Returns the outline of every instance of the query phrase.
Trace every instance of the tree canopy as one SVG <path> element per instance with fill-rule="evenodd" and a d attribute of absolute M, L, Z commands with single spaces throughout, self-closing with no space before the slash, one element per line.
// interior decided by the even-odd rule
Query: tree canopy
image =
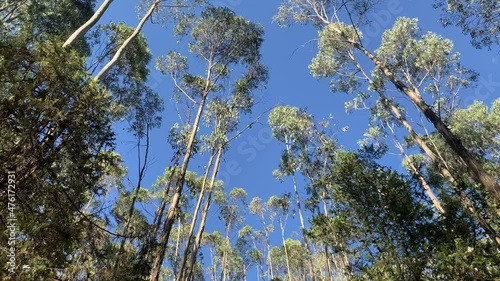
<path fill-rule="evenodd" d="M 412 4 L 395 1 L 282 0 L 280 4 L 230 1 L 137 0 L 137 15 L 110 0 L 46 1 L 7 0 L 0 5 L 0 244 L 1 280 L 173 280 L 178 281 L 229 280 L 308 281 L 357 280 L 496 280 L 500 278 L 500 104 L 495 63 L 498 55 L 500 7 L 499 1 L 436 1 L 413 13 Z M 464 35 L 448 32 L 456 25 Z"/>

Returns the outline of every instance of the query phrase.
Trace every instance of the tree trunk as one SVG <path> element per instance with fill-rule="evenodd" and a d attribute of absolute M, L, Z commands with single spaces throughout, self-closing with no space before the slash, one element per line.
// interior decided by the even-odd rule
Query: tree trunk
<path fill-rule="evenodd" d="M 411 126 L 403 116 L 399 109 L 381 93 L 379 93 L 384 102 L 388 105 L 395 116 L 408 131 L 410 135 L 415 141 L 421 150 L 427 154 L 430 159 L 440 167 L 441 173 L 450 183 L 454 190 L 460 198 L 463 205 L 476 219 L 497 246 L 500 246 L 500 238 L 494 229 L 480 213 L 475 208 L 472 202 L 459 185 L 459 184 L 452 175 L 450 171 L 446 167 L 446 163 L 443 158 L 438 159 L 436 155 L 428 146 L 422 138 L 415 132 Z"/>
<path fill-rule="evenodd" d="M 141 31 L 145 23 L 150 17 L 157 7 L 163 0 L 156 0 L 150 7 L 137 26 L 134 31 L 122 44 L 117 51 L 113 57 L 94 78 L 97 82 L 98 81 L 102 80 L 105 76 L 117 62 L 121 55 L 121 54 L 130 43 Z"/>
<path fill-rule="evenodd" d="M 300 224 L 302 235 L 302 240 L 307 250 L 309 272 L 311 277 L 313 281 L 315 280 L 314 272 L 314 268 L 312 258 L 311 252 L 307 237 L 306 236 L 305 225 L 301 206 L 301 202 L 296 181 L 295 174 L 292 174 L 292 180 L 294 191 L 297 208 L 299 216 Z M 288 154 L 291 155 L 291 148 L 289 143 L 290 141 L 285 133 L 285 137 L 286 149 Z"/>
<path fill-rule="evenodd" d="M 392 127 L 390 127 L 388 123 L 387 126 L 389 128 L 392 133 L 394 141 L 396 146 L 400 151 L 404 158 L 407 162 L 410 169 L 417 177 L 422 186 L 424 187 L 425 191 L 431 200 L 433 204 L 436 209 L 440 214 L 444 214 L 445 210 L 443 209 L 439 200 L 435 195 L 432 190 L 418 170 L 413 163 L 413 162 L 410 157 L 406 154 L 404 149 L 403 147 L 397 138 L 395 133 Z"/>
<path fill-rule="evenodd" d="M 472 214 L 497 246 L 500 246 L 500 237 L 487 221 L 475 208 L 472 202 L 465 193 L 456 181 L 449 170 L 448 171 L 446 161 L 441 157 L 438 158 L 432 150 L 427 145 L 423 139 L 414 131 L 412 127 L 404 117 L 400 110 L 380 91 L 377 91 L 383 103 L 388 106 L 396 118 L 408 131 L 410 135 L 421 149 L 428 155 L 432 162 L 436 163 L 439 168 L 440 166 L 441 173 L 450 183 L 455 192 L 458 194 L 464 207 Z M 377 66 L 382 64 L 379 60 L 363 47 L 357 43 L 350 41 L 351 44 L 365 53 Z M 367 81 L 372 85 L 373 82 L 364 71 L 357 61 L 353 58 L 351 58 L 356 67 L 360 70 Z M 398 80 L 401 85 L 408 90 L 404 84 Z M 383 69 L 391 74 L 391 72 L 386 68 Z M 392 73 L 392 78 L 396 79 L 394 75 Z M 435 114 L 427 107 L 431 113 Z"/>
<path fill-rule="evenodd" d="M 176 189 L 174 194 L 171 199 L 167 216 L 162 233 L 160 244 L 160 248 L 155 258 L 149 280 L 152 281 L 158 281 L 159 276 L 169 238 L 173 223 L 176 217 L 178 205 L 181 197 L 188 165 L 190 160 L 197 131 L 206 101 L 207 95 L 206 93 L 200 103 L 198 110 L 188 142 L 185 155 L 179 172 L 179 176 L 176 181 Z"/>
<path fill-rule="evenodd" d="M 216 178 L 223 152 L 223 148 L 219 148 L 218 154 L 217 154 L 214 166 L 212 173 L 211 180 L 209 185 L 207 199 L 204 206 L 201 219 L 200 224 L 195 240 L 188 265 L 188 269 L 185 280 L 189 280 L 192 276 L 196 258 L 197 253 L 201 245 L 201 241 L 206 223 L 207 218 L 210 205 L 211 197 L 212 196 Z M 179 281 L 185 281 L 180 279 L 179 279 Z"/>
<path fill-rule="evenodd" d="M 201 118 L 208 95 L 211 90 L 211 83 L 213 64 L 213 51 L 210 57 L 205 85 L 202 95 L 202 97 L 193 125 L 186 148 L 186 150 L 177 180 L 175 192 L 171 199 L 167 216 L 162 233 L 159 250 L 152 267 L 149 281 L 158 281 L 159 276 L 169 238 L 173 223 L 177 214 L 177 210 L 180 200 L 185 180 L 187 169 L 193 150 L 194 143 Z"/>
<path fill-rule="evenodd" d="M 222 281 L 225 281 L 227 278 L 227 254 L 228 256 L 227 249 L 228 247 L 226 246 L 230 245 L 229 232 L 230 232 L 231 224 L 231 219 L 230 217 L 229 221 L 226 226 L 226 234 L 225 239 L 226 245 L 224 245 L 223 256 L 221 267 L 222 273 Z"/>
<path fill-rule="evenodd" d="M 475 181 L 483 184 L 484 186 L 495 199 L 500 204 L 500 185 L 496 183 L 496 180 L 485 171 L 480 163 L 475 158 L 473 154 L 464 146 L 459 138 L 455 136 L 436 113 L 425 103 L 417 89 L 410 89 L 401 81 L 396 76 L 390 69 L 383 64 L 383 62 L 358 43 L 353 41 L 348 41 L 351 45 L 362 52 L 378 67 L 397 89 L 404 93 L 434 126 L 439 133 L 450 147 L 464 162 L 468 169 L 469 174 Z"/>
<path fill-rule="evenodd" d="M 279 219 L 279 223 L 281 231 L 282 241 L 285 254 L 286 265 L 287 269 L 287 276 L 288 274 L 289 281 L 292 281 L 292 274 L 290 266 L 289 259 L 288 251 L 286 245 L 284 231 L 284 226 L 281 217 Z"/>
<path fill-rule="evenodd" d="M 70 35 L 68 39 L 64 42 L 63 47 L 64 48 L 65 48 L 71 45 L 76 41 L 85 35 L 99 20 L 113 1 L 114 0 L 105 0 L 98 9 L 89 20 L 86 21 L 86 22 Z"/>
<path fill-rule="evenodd" d="M 194 211 L 192 220 L 190 226 L 188 237 L 186 243 L 182 261 L 180 266 L 179 273 L 177 280 L 180 281 L 183 279 L 184 272 L 186 271 L 186 264 L 189 254 L 189 250 L 191 247 L 191 242 L 193 235 L 195 226 L 201 205 L 202 204 L 205 191 L 206 182 L 208 178 L 209 171 L 212 166 L 213 160 L 215 156 L 215 151 L 212 151 L 207 166 L 202 183 L 200 192 L 196 206 Z"/>

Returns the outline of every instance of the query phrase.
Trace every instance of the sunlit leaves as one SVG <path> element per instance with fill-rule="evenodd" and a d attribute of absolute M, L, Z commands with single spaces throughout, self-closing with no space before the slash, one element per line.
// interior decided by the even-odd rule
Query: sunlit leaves
<path fill-rule="evenodd" d="M 273 132 L 273 136 L 278 140 L 288 145 L 294 145 L 299 146 L 306 142 L 311 135 L 314 124 L 311 115 L 296 107 L 284 106 L 279 106 L 272 110 L 269 116 L 269 124 Z"/>
<path fill-rule="evenodd" d="M 343 72 L 351 60 L 350 56 L 353 50 L 353 46 L 346 41 L 348 40 L 353 41 L 357 40 L 358 33 L 352 26 L 341 23 L 331 23 L 324 28 L 323 30 L 319 31 L 319 41 L 318 45 L 319 49 L 318 53 L 309 66 L 312 75 L 317 78 L 330 77 L 340 72 Z"/>
<path fill-rule="evenodd" d="M 170 51 L 167 55 L 161 56 L 156 59 L 155 68 L 163 74 L 167 75 L 171 75 L 174 77 L 182 77 L 186 73 L 188 69 L 187 58 L 183 56 L 179 53 L 175 51 Z"/>
<path fill-rule="evenodd" d="M 262 40 L 263 28 L 236 15 L 232 11 L 226 8 L 208 8 L 202 12 L 201 16 L 192 29 L 191 36 L 196 40 L 191 43 L 190 49 L 193 53 L 197 54 L 206 59 L 212 59 L 216 62 L 225 65 L 231 63 L 235 63 L 241 60 L 246 63 L 252 63 L 259 59 L 260 55 L 259 50 Z"/>
<path fill-rule="evenodd" d="M 476 73 L 461 66 L 458 53 L 453 52 L 453 42 L 433 33 L 421 34 L 417 19 L 411 19 L 402 17 L 397 20 L 392 29 L 385 31 L 382 38 L 382 42 L 377 52 L 378 57 L 384 62 L 386 66 L 398 76 L 401 81 L 405 81 L 413 87 L 431 95 L 434 100 L 434 110 L 446 118 L 456 105 L 456 97 L 461 89 L 468 87 L 478 78 Z M 384 80 L 382 72 L 374 72 L 375 80 L 380 81 Z"/>
<path fill-rule="evenodd" d="M 491 47 L 491 45 L 499 43 L 500 23 L 500 3 L 495 0 L 482 0 L 478 1 L 470 0 L 436 0 L 434 6 L 443 10 L 444 13 L 441 19 L 441 23 L 445 26 L 457 26 L 461 28 L 464 33 L 470 35 L 472 44 L 475 48 Z"/>

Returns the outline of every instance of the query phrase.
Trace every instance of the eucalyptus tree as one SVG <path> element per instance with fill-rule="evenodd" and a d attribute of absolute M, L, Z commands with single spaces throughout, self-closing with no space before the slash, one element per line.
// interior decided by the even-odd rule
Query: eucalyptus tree
<path fill-rule="evenodd" d="M 417 21 L 405 18 L 399 18 L 392 29 L 384 33 L 380 48 L 373 52 L 364 47 L 360 27 L 367 22 L 366 13 L 373 7 L 374 2 L 361 0 L 348 2 L 327 0 L 304 1 L 300 0 L 285 0 L 275 18 L 281 24 L 285 25 L 292 21 L 303 23 L 311 23 L 320 28 L 319 52 L 310 66 L 311 71 L 315 77 L 333 77 L 331 84 L 335 90 L 351 93 L 356 92 L 366 78 L 357 76 L 356 72 L 369 77 L 361 64 L 362 59 L 367 59 L 374 67 L 369 89 L 387 94 L 389 85 L 408 98 L 411 102 L 433 125 L 453 151 L 464 163 L 471 178 L 475 181 L 482 184 L 496 200 L 500 202 L 500 187 L 494 178 L 486 172 L 476 157 L 446 125 L 446 115 L 452 108 L 454 98 L 457 94 L 458 89 L 469 85 L 470 81 L 474 81 L 476 75 L 460 66 L 458 55 L 452 52 L 452 42 L 432 33 L 422 35 L 419 31 Z M 427 99 L 432 99 L 432 106 L 427 103 Z"/>
<path fill-rule="evenodd" d="M 274 172 L 278 177 L 288 176 L 292 176 L 293 187 L 295 198 L 295 202 L 297 206 L 302 231 L 305 232 L 305 225 L 297 183 L 295 175 L 296 171 L 301 169 L 306 163 L 301 162 L 301 156 L 306 157 L 308 143 L 310 142 L 313 134 L 314 124 L 312 120 L 312 116 L 307 113 L 302 111 L 298 108 L 286 106 L 282 106 L 274 108 L 269 116 L 269 125 L 272 131 L 274 137 L 285 145 L 285 150 L 281 158 L 280 169 Z"/>
<path fill-rule="evenodd" d="M 274 195 L 270 197 L 266 204 L 267 207 L 270 212 L 270 219 L 272 223 L 277 217 L 279 226 L 280 226 L 284 256 L 286 267 L 285 271 L 288 278 L 288 280 L 292 280 L 292 273 L 290 265 L 291 256 L 288 251 L 285 239 L 285 228 L 288 217 L 289 211 L 289 204 L 290 206 L 289 198 L 289 194 L 285 194 L 281 197 L 279 197 Z"/>
<path fill-rule="evenodd" d="M 203 236 L 203 242 L 205 246 L 209 248 L 210 258 L 212 266 L 208 267 L 207 270 L 211 275 L 211 280 L 217 280 L 218 276 L 217 275 L 220 264 L 221 245 L 223 244 L 224 239 L 222 234 L 218 231 L 214 231 L 213 233 L 208 233 Z"/>
<path fill-rule="evenodd" d="M 269 219 L 268 216 L 269 211 L 265 203 L 258 197 L 254 197 L 251 201 L 249 205 L 249 212 L 254 215 L 258 216 L 259 220 L 262 225 L 263 233 L 264 246 L 266 250 L 264 256 L 266 263 L 266 271 L 263 277 L 267 276 L 268 280 L 272 280 L 275 277 L 271 252 L 272 246 L 271 248 L 270 236 L 274 230 L 274 226 L 272 222 L 268 222 Z"/>
<path fill-rule="evenodd" d="M 223 154 L 228 149 L 230 142 L 239 136 L 262 116 L 258 117 L 241 130 L 237 130 L 240 120 L 241 114 L 251 112 L 253 104 L 252 90 L 256 88 L 267 79 L 267 69 L 258 63 L 257 65 L 249 68 L 247 73 L 244 73 L 241 78 L 235 81 L 232 88 L 231 95 L 226 98 L 220 97 L 214 98 L 208 105 L 204 115 L 206 127 L 213 128 L 211 134 L 202 138 L 210 152 L 209 164 L 213 159 L 214 164 L 210 181 L 203 181 L 207 183 L 205 195 L 205 185 L 203 185 L 193 219 L 192 228 L 196 222 L 197 213 L 204 196 L 206 196 L 197 233 L 191 254 L 189 264 L 184 264 L 187 260 L 187 251 L 184 255 L 182 267 L 186 266 L 187 274 L 185 278 L 189 279 L 194 265 L 196 256 L 201 244 L 202 237 L 208 216 L 209 208 L 212 202 L 212 196 L 214 192 L 214 185 Z M 241 219 L 236 207 L 236 203 L 242 201 L 246 195 L 245 191 L 240 188 L 235 188 L 229 193 L 229 197 L 234 205 L 228 206 L 226 201 L 220 198 L 216 201 L 222 207 L 221 216 L 226 222 L 226 239 L 225 244 L 229 246 L 229 233 L 237 222 Z M 222 279 L 225 279 L 226 269 L 226 259 L 228 254 L 226 250 L 223 256 L 222 267 Z M 178 276 L 178 280 L 182 280 L 183 272 Z M 206 177 L 211 165 L 207 165 Z M 236 130 L 238 131 L 231 136 L 228 134 Z M 189 243 L 189 239 L 186 246 L 188 249 Z"/>
<path fill-rule="evenodd" d="M 436 0 L 433 7 L 441 9 L 444 13 L 441 19 L 441 23 L 445 26 L 457 26 L 461 28 L 464 34 L 468 34 L 471 38 L 471 42 L 474 47 L 479 48 L 487 47 L 491 49 L 491 45 L 499 44 L 500 24 L 500 2 L 493 0 L 483 0 L 479 1 L 463 0 Z"/>
<path fill-rule="evenodd" d="M 238 232 L 238 238 L 235 244 L 234 249 L 237 255 L 242 258 L 243 268 L 243 272 L 245 273 L 244 280 L 246 280 L 248 276 L 248 271 L 252 266 L 256 266 L 256 270 L 257 278 L 256 280 L 260 280 L 263 273 L 263 267 L 262 263 L 263 259 L 263 255 L 261 249 L 262 236 L 260 232 L 254 229 L 249 225 L 244 225 Z"/>
<path fill-rule="evenodd" d="M 185 177 L 185 188 L 189 189 L 188 193 L 183 194 L 180 200 L 181 207 L 179 208 L 177 217 L 173 227 L 172 242 L 166 250 L 166 254 L 170 267 L 168 271 L 174 278 L 178 274 L 181 262 L 180 257 L 184 249 L 183 247 L 189 236 L 189 221 L 193 215 L 191 215 L 193 204 L 193 200 L 199 195 L 201 188 L 201 183 L 203 176 L 199 177 L 195 172 L 187 171 Z M 157 244 L 157 238 L 160 233 L 166 206 L 165 202 L 171 199 L 175 191 L 175 186 L 179 173 L 179 168 L 176 166 L 172 167 L 167 167 L 163 175 L 158 177 L 151 191 L 151 196 L 156 204 L 158 204 L 150 229 L 147 232 L 147 241 L 141 254 L 141 259 L 151 263 L 154 256 L 155 248 Z"/>
<path fill-rule="evenodd" d="M 94 77 L 95 80 L 100 81 L 107 76 L 108 72 L 122 59 L 122 54 L 136 39 L 140 34 L 143 27 L 148 20 L 155 18 L 161 19 L 161 21 L 165 21 L 166 18 L 182 18 L 183 14 L 182 9 L 188 8 L 192 8 L 205 3 L 205 0 L 187 0 L 175 1 L 170 5 L 164 3 L 164 0 L 148 0 L 141 3 L 140 7 L 145 6 L 147 7 L 139 22 L 128 37 L 121 43 L 109 60 Z M 70 46 L 80 39 L 96 25 L 99 20 L 106 11 L 112 2 L 112 0 L 105 0 L 94 14 L 84 23 L 75 30 L 66 40 L 63 45 L 65 48 Z M 154 16 L 156 12 L 158 15 Z"/>
<path fill-rule="evenodd" d="M 436 167 L 437 170 L 431 178 L 441 178 L 449 183 L 449 185 L 444 185 L 438 184 L 433 186 L 438 189 L 439 193 L 447 193 L 448 191 L 446 187 L 450 187 L 459 199 L 464 209 L 471 214 L 498 247 L 500 240 L 497 233 L 494 229 L 492 221 L 481 211 L 482 207 L 478 208 L 477 202 L 493 204 L 483 196 L 480 198 L 473 198 L 465 191 L 470 184 L 468 179 L 461 176 L 467 173 L 453 173 L 457 176 L 453 175 L 451 171 L 451 162 L 440 152 L 444 150 L 436 146 L 434 141 L 429 141 L 427 137 L 416 133 L 414 129 L 402 114 L 402 112 L 395 103 L 388 101 L 383 95 L 381 102 L 374 106 L 371 110 L 376 113 L 372 119 L 372 122 L 378 122 L 379 125 L 372 125 L 369 129 L 369 138 L 378 138 L 377 143 L 383 142 L 380 138 L 385 135 L 388 127 L 395 136 L 391 124 L 399 122 L 407 129 L 410 134 L 406 139 L 406 143 L 410 145 L 417 145 L 425 154 L 428 158 L 431 166 Z M 426 185 L 427 182 L 419 168 L 414 166 L 421 166 L 423 162 L 419 159 L 412 157 L 405 157 L 404 164 L 408 166 L 413 174 L 416 174 L 429 197 L 438 211 L 443 212 L 445 207 L 438 200 L 432 191 L 431 187 Z M 405 155 L 403 146 L 396 140 L 396 145 L 401 152 Z M 392 110 L 392 116 L 385 111 L 386 107 Z M 424 129 L 426 128 L 425 124 L 421 124 Z M 427 130 L 425 130 L 428 136 Z"/>
<path fill-rule="evenodd" d="M 498 124 L 499 114 L 498 115 L 499 101 L 497 98 L 493 103 L 490 109 L 485 105 L 479 102 L 476 102 L 467 108 L 457 110 L 450 118 L 449 123 L 450 129 L 464 140 L 464 144 L 472 151 L 476 154 L 480 156 L 483 163 L 488 172 L 498 178 L 499 160 L 498 151 L 499 147 L 497 136 L 500 131 Z M 461 184 L 461 192 L 470 199 L 470 206 L 476 211 L 473 215 L 480 218 L 479 223 L 497 246 L 500 245 L 500 238 L 498 226 L 499 220 L 498 206 L 492 197 L 487 195 L 486 191 L 480 187 L 476 188 L 470 188 L 475 185 L 467 178 L 463 177 L 458 179 Z M 435 151 L 439 151 L 442 157 L 446 157 L 448 165 L 448 169 L 452 171 L 457 175 L 465 173 L 464 167 L 461 165 L 461 161 L 448 149 L 441 138 L 435 134 L 431 134 L 425 137 L 425 142 L 429 144 Z M 445 185 L 436 175 L 440 172 L 434 166 L 427 163 L 418 155 L 414 155 L 415 161 L 422 170 L 435 185 Z"/>
<path fill-rule="evenodd" d="M 220 216 L 225 223 L 225 244 L 229 246 L 224 249 L 222 258 L 221 269 L 221 280 L 232 280 L 235 278 L 230 278 L 233 272 L 237 271 L 237 267 L 230 266 L 231 259 L 230 254 L 233 253 L 231 245 L 230 236 L 231 231 L 240 224 L 243 220 L 243 212 L 244 208 L 247 194 L 245 190 L 241 188 L 235 188 L 229 192 L 227 200 L 221 207 Z M 234 258 L 238 256 L 233 254 L 232 257 Z M 245 276 L 245 271 L 241 273 Z"/>
<path fill-rule="evenodd" d="M 309 157 L 308 147 L 312 141 L 314 133 L 314 124 L 312 120 L 312 116 L 297 108 L 284 106 L 274 108 L 269 117 L 269 123 L 274 137 L 279 141 L 285 144 L 285 149 L 281 158 L 280 169 L 273 173 L 279 178 L 286 176 L 291 176 L 295 197 L 295 201 L 299 215 L 300 225 L 302 233 L 302 239 L 308 252 L 311 248 L 306 237 L 306 230 L 303 211 L 296 178 L 295 171 L 305 170 L 304 166 L 308 164 L 307 158 Z M 314 273 L 312 261 L 310 259 L 310 275 L 314 280 Z"/>
<path fill-rule="evenodd" d="M 238 65 L 243 66 L 242 79 L 238 80 L 234 87 L 233 99 L 239 100 L 236 104 L 246 101 L 251 103 L 250 91 L 260 86 L 267 77 L 267 72 L 260 62 L 260 49 L 263 31 L 261 27 L 237 16 L 227 8 L 208 8 L 202 12 L 200 17 L 187 26 L 180 26 L 179 30 L 186 34 L 189 30 L 192 40 L 189 45 L 190 52 L 206 64 L 206 73 L 205 77 L 189 74 L 185 58 L 172 51 L 165 59 L 160 59 L 157 64 L 162 72 L 171 76 L 178 91 L 186 98 L 197 105 L 197 108 L 179 171 L 179 177 L 176 182 L 175 191 L 170 201 L 168 213 L 164 223 L 161 235 L 159 250 L 155 255 L 155 259 L 149 280 L 157 280 L 163 260 L 166 247 L 168 243 L 171 228 L 176 216 L 180 197 L 183 189 L 185 172 L 193 155 L 193 148 L 202 116 L 211 93 L 224 92 L 223 83 L 231 77 L 231 67 Z M 216 175 L 217 170 L 214 166 L 212 181 Z M 218 157 L 219 159 L 224 148 L 219 148 Z"/>
<path fill-rule="evenodd" d="M 240 242 L 239 248 L 243 240 L 239 240 L 235 246 L 230 236 L 231 230 L 237 226 L 243 219 L 241 212 L 241 205 L 245 199 L 246 193 L 242 188 L 235 188 L 228 194 L 223 190 L 219 190 L 215 195 L 215 202 L 221 207 L 220 215 L 225 223 L 224 233 L 217 232 L 219 236 L 217 242 L 210 245 L 210 256 L 212 263 L 210 270 L 214 280 L 245 280 L 248 266 L 245 262 L 244 257 L 240 256 L 240 252 L 236 250 L 238 242 Z M 183 280 L 190 280 L 192 268 L 187 268 L 187 272 Z M 200 246 L 194 245 L 196 252 Z M 202 220 L 201 224 L 206 224 Z"/>
<path fill-rule="evenodd" d="M 492 278 L 498 274 L 498 266 L 490 266 L 496 263 L 495 249 L 483 235 L 477 233 L 477 226 L 473 219 L 461 209 L 460 204 L 452 197 L 442 194 L 441 198 L 447 215 L 436 217 L 428 204 L 424 204 L 424 191 L 418 187 L 417 180 L 400 175 L 390 169 L 376 164 L 373 159 L 373 153 L 366 151 L 358 154 L 351 152 L 338 152 L 328 177 L 322 178 L 320 184 L 330 183 L 330 199 L 336 203 L 331 204 L 329 210 L 331 217 L 317 217 L 313 219 L 312 236 L 336 248 L 338 239 L 342 239 L 350 261 L 350 269 L 352 277 L 361 280 L 418 280 L 461 279 L 460 275 L 467 276 L 473 279 Z M 469 251 L 467 255 L 457 254 L 467 259 L 468 266 L 455 253 Z M 472 263 L 476 269 L 471 269 Z M 444 263 L 449 267 L 443 268 Z"/>
<path fill-rule="evenodd" d="M 106 11 L 113 1 L 114 0 L 104 0 L 102 4 L 99 7 L 87 21 L 81 25 L 69 36 L 65 42 L 64 41 L 63 47 L 68 47 L 81 38 L 96 24 Z"/>
<path fill-rule="evenodd" d="M 301 241 L 288 238 L 284 242 L 282 247 L 286 254 L 286 256 L 290 257 L 287 263 L 289 268 L 287 270 L 291 271 L 285 276 L 294 276 L 284 280 L 311 280 L 310 275 L 309 261 L 312 257 L 309 257 L 309 250 L 305 248 L 305 247 Z M 318 275 L 317 279 L 321 278 Z"/>

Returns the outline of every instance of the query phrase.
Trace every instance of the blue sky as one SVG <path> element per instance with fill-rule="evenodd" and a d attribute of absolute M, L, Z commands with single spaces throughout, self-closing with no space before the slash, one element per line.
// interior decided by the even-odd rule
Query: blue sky
<path fill-rule="evenodd" d="M 266 89 L 256 93 L 260 102 L 255 106 L 253 114 L 247 118 L 251 120 L 262 112 L 277 104 L 285 104 L 305 108 L 319 120 L 328 119 L 332 124 L 331 130 L 340 145 L 348 149 L 356 149 L 358 140 L 362 137 L 368 123 L 368 112 L 362 111 L 346 114 L 344 110 L 344 102 L 352 98 L 342 93 L 331 93 L 328 79 L 317 80 L 310 75 L 308 67 L 317 50 L 316 45 L 317 32 L 311 27 L 295 25 L 290 28 L 281 28 L 272 22 L 272 17 L 276 12 L 281 1 L 220 0 L 211 3 L 228 7 L 247 19 L 262 25 L 265 30 L 265 40 L 262 47 L 263 63 L 270 69 L 270 79 Z M 383 30 L 391 27 L 398 16 L 417 17 L 424 32 L 431 31 L 453 40 L 456 50 L 461 53 L 463 65 L 480 73 L 481 77 L 476 88 L 462 92 L 464 105 L 468 105 L 475 99 L 483 100 L 490 106 L 500 86 L 499 58 L 498 51 L 476 50 L 469 43 L 469 38 L 454 27 L 444 29 L 438 22 L 440 11 L 434 10 L 431 1 L 404 1 L 391 0 L 383 2 L 379 9 L 371 14 L 374 23 L 363 31 L 364 37 L 369 39 L 367 46 L 371 51 L 377 48 Z M 270 131 L 266 126 L 267 116 L 261 119 L 262 125 L 257 124 L 232 143 L 230 149 L 226 154 L 220 169 L 219 178 L 225 181 L 227 190 L 237 187 L 245 188 L 248 193 L 248 202 L 255 195 L 267 200 L 272 195 L 292 191 L 290 182 L 279 183 L 272 175 L 272 171 L 278 167 L 280 154 L 282 149 L 276 141 L 271 138 Z M 153 132 L 151 147 L 153 157 L 143 186 L 148 188 L 169 164 L 172 154 L 167 139 L 169 129 L 174 122 L 178 122 L 174 107 L 170 100 L 173 87 L 168 77 L 164 77 L 151 67 L 150 85 L 165 99 L 165 108 L 162 127 Z M 155 59 L 171 50 L 183 50 L 183 43 L 178 44 L 172 36 L 172 25 L 153 25 L 149 21 L 143 31 Z M 121 0 L 113 3 L 100 23 L 123 22 L 134 27 L 138 22 L 134 6 L 126 6 L 131 3 Z M 132 143 L 133 137 L 120 129 L 117 141 L 117 148 L 130 172 L 130 179 L 135 180 L 137 172 L 136 152 Z M 190 165 L 189 169 L 201 173 L 204 164 L 199 156 Z M 400 156 L 389 156 L 385 165 L 394 165 L 401 162 Z M 290 222 L 288 226 L 298 232 L 294 226 L 297 222 Z M 350 127 L 345 133 L 340 129 L 346 126 Z M 209 224 L 208 231 L 214 230 Z"/>

